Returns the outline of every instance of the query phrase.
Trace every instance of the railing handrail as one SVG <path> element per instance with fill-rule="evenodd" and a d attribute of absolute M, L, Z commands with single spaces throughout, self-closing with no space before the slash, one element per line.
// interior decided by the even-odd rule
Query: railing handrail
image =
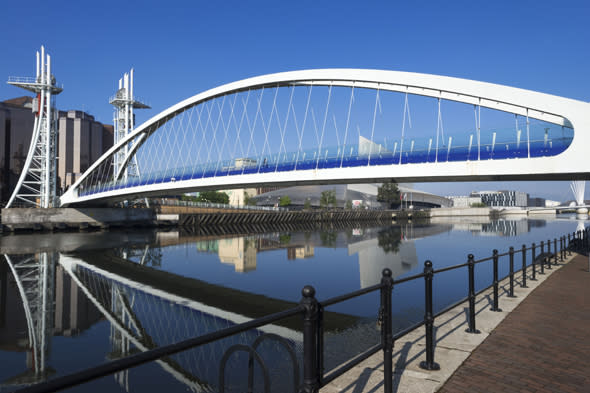
<path fill-rule="evenodd" d="M 384 269 L 381 283 L 327 299 L 322 302 L 315 300 L 315 289 L 307 285 L 302 292 L 304 297 L 298 306 L 214 332 L 136 354 L 85 370 L 21 389 L 16 392 L 25 393 L 55 391 L 80 384 L 199 346 L 300 314 L 304 316 L 304 366 L 310 360 L 314 367 L 304 369 L 304 381 L 307 391 L 314 392 L 383 348 L 385 379 L 391 378 L 391 358 L 391 351 L 394 341 L 422 326 L 426 326 L 426 346 L 427 362 L 422 362 L 420 366 L 429 370 L 437 369 L 438 364 L 434 362 L 434 349 L 432 328 L 434 319 L 468 300 L 470 301 L 470 317 L 468 333 L 480 333 L 475 328 L 474 313 L 472 301 L 474 297 L 494 288 L 494 306 L 491 311 L 501 311 L 498 307 L 498 283 L 510 277 L 511 289 L 513 285 L 513 256 L 523 252 L 523 278 L 522 287 L 526 287 L 526 250 L 533 250 L 531 261 L 533 280 L 536 272 L 536 258 L 534 252 L 538 247 L 533 243 L 529 249 L 524 245 L 519 249 L 510 248 L 509 252 L 500 254 L 495 249 L 491 257 L 474 260 L 473 255 L 468 255 L 468 262 L 440 269 L 434 270 L 430 261 L 426 261 L 424 272 L 397 280 L 393 280 L 390 269 Z M 323 308 L 378 290 L 381 290 L 381 305 L 379 313 L 379 321 L 382 326 L 382 342 L 355 356 L 324 377 L 323 370 Z M 494 279 L 492 284 L 453 303 L 433 314 L 432 310 L 432 279 L 437 274 L 469 266 L 471 270 L 474 264 L 494 260 Z M 424 320 L 405 328 L 394 335 L 391 327 L 391 291 L 397 285 L 420 278 L 425 278 L 426 298 L 426 314 Z M 567 251 L 571 254 L 572 247 L 590 247 L 590 227 L 582 231 L 573 232 L 573 236 L 561 236 L 559 254 L 563 262 Z M 497 275 L 499 257 L 511 255 L 510 273 L 500 280 Z M 550 267 L 552 256 L 556 265 L 558 256 L 557 238 L 554 238 L 553 253 L 547 251 L 551 256 L 541 263 L 547 262 Z M 387 393 L 391 393 L 391 383 L 386 381 L 383 386 Z M 471 289 L 473 286 L 473 276 L 469 275 Z M 313 346 L 309 347 L 311 335 Z"/>

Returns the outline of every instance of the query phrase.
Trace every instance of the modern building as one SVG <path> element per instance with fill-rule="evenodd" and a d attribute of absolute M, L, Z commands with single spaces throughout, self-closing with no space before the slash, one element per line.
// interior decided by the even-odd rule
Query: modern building
<path fill-rule="evenodd" d="M 481 196 L 448 196 L 447 198 L 451 200 L 452 202 L 452 206 L 458 208 L 466 208 L 471 207 L 474 205 L 481 204 L 482 202 Z"/>
<path fill-rule="evenodd" d="M 350 184 L 346 185 L 333 185 L 299 186 L 283 188 L 269 192 L 263 193 L 253 198 L 259 206 L 270 206 L 277 205 L 282 196 L 288 196 L 291 200 L 291 206 L 302 207 L 309 203 L 310 207 L 315 208 L 320 207 L 320 201 L 322 192 L 329 191 L 334 191 L 336 198 L 335 208 L 345 208 L 348 202 L 355 206 L 359 206 L 376 209 L 379 208 L 387 208 L 387 204 L 377 201 L 377 192 L 381 184 Z M 405 184 L 398 185 L 404 208 L 412 206 L 413 208 L 428 207 L 451 207 L 451 201 L 447 198 L 417 190 L 409 187 Z"/>
<path fill-rule="evenodd" d="M 101 155 L 113 145 L 113 127 L 96 121 L 93 116 L 81 111 L 71 111 L 59 111 L 58 116 L 58 192 L 60 193 L 68 187 Z M 28 96 L 24 96 L 0 102 L 0 202 L 5 205 L 12 193 L 24 166 L 30 144 L 34 123 L 34 114 L 32 110 L 33 98 Z"/>
<path fill-rule="evenodd" d="M 58 174 L 59 180 L 58 185 L 63 191 L 75 182 L 81 174 L 87 170 L 113 143 L 113 130 L 112 126 L 106 126 L 99 122 L 95 121 L 94 117 L 82 111 L 71 110 L 66 112 L 60 112 L 59 121 L 58 144 Z"/>
<path fill-rule="evenodd" d="M 23 170 L 29 147 L 34 124 L 34 115 L 32 111 L 32 103 L 33 99 L 30 97 L 22 97 L 0 102 L 0 201 L 4 204 L 8 201 L 22 171 Z"/>
<path fill-rule="evenodd" d="M 528 194 L 523 192 L 517 191 L 499 190 L 501 191 L 486 191 L 472 192 L 470 196 L 473 197 L 481 197 L 481 201 L 488 206 L 493 207 L 526 207 L 528 203 Z"/>
<path fill-rule="evenodd" d="M 546 201 L 545 198 L 535 197 L 529 197 L 527 206 L 532 207 L 545 207 L 546 205 L 545 206 Z"/>

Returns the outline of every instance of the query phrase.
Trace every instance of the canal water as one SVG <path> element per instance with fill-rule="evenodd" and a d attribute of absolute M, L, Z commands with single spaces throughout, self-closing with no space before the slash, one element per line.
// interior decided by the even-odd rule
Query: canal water
<path fill-rule="evenodd" d="M 214 331 L 295 306 L 300 301 L 302 286 L 313 285 L 319 301 L 379 283 L 383 268 L 390 268 L 396 280 L 422 272 L 426 260 L 431 260 L 435 269 L 463 263 L 472 252 L 476 259 L 491 256 L 493 248 L 504 254 L 512 246 L 518 249 L 582 229 L 588 223 L 573 216 L 561 215 L 556 218 L 490 220 L 486 218 L 441 219 L 427 223 L 326 225 L 317 227 L 245 228 L 226 228 L 221 235 L 204 235 L 175 230 L 165 231 L 138 230 L 79 233 L 9 235 L 0 238 L 0 362 L 0 391 L 10 391 L 140 352 Z M 275 324 L 255 329 L 76 387 L 73 391 L 179 391 L 214 392 L 220 389 L 220 365 L 235 344 L 252 346 L 259 341 L 256 351 L 267 369 L 273 391 L 291 392 L 297 375 L 287 347 L 291 349 L 300 368 L 302 349 L 301 317 L 293 317 Z M 326 308 L 324 331 L 325 356 L 324 364 L 326 372 L 379 342 L 379 293 L 371 293 Z M 420 321 L 424 315 L 424 279 L 397 284 L 393 289 L 394 333 Z M 467 295 L 467 270 L 460 269 L 437 274 L 434 279 L 434 308 L 440 310 Z M 246 391 L 248 357 L 244 351 L 228 355 L 224 375 L 225 392 Z M 476 290 L 489 286 L 492 280 L 492 263 L 483 263 L 476 266 Z M 254 368 L 254 391 L 263 391 L 263 373 L 257 362 Z M 508 274 L 508 257 L 500 257 L 500 277 Z M 522 255 L 516 254 L 516 268 L 521 267 Z"/>

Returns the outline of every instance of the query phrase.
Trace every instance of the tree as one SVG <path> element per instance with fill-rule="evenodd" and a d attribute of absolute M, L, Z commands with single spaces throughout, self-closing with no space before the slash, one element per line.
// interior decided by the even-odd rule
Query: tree
<path fill-rule="evenodd" d="M 347 200 L 345 204 L 345 209 L 347 210 L 351 210 L 352 208 L 352 202 L 351 200 Z"/>
<path fill-rule="evenodd" d="M 399 246 L 401 242 L 402 233 L 399 227 L 392 226 L 378 232 L 378 246 L 382 248 L 385 253 L 397 253 L 399 250 Z"/>
<path fill-rule="evenodd" d="M 311 208 L 311 203 L 309 198 L 307 198 L 304 203 L 304 210 L 310 210 Z"/>
<path fill-rule="evenodd" d="M 256 200 L 246 192 L 244 192 L 244 205 L 255 206 L 256 204 Z"/>
<path fill-rule="evenodd" d="M 284 207 L 288 206 L 291 204 L 291 200 L 289 196 L 281 196 L 279 200 L 279 206 Z"/>
<path fill-rule="evenodd" d="M 386 183 L 383 183 L 381 187 L 378 188 L 377 199 L 378 201 L 386 203 L 391 208 L 400 204 L 400 192 L 398 187 L 395 182 L 390 182 Z"/>
<path fill-rule="evenodd" d="M 181 196 L 181 200 L 184 201 L 198 202 L 198 197 L 191 195 L 184 194 L 182 195 Z"/>
<path fill-rule="evenodd" d="M 336 198 L 336 194 L 335 190 L 326 190 L 321 193 L 320 202 L 320 207 L 324 208 L 328 208 L 330 205 L 333 207 L 335 206 L 337 201 Z"/>
<path fill-rule="evenodd" d="M 335 247 L 337 242 L 338 233 L 333 231 L 323 231 L 321 232 L 320 233 L 320 239 L 322 246 L 329 247 Z"/>
<path fill-rule="evenodd" d="M 199 202 L 208 202 L 213 203 L 228 204 L 229 202 L 229 197 L 226 193 L 222 192 L 214 191 L 204 191 L 199 193 L 199 195 L 197 199 Z"/>

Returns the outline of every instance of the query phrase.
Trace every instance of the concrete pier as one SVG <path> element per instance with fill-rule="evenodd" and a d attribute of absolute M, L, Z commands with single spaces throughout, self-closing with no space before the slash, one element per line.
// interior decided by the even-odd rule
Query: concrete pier
<path fill-rule="evenodd" d="M 72 228 L 78 228 L 83 229 L 95 227 L 122 226 L 143 226 L 154 225 L 156 217 L 153 209 L 91 208 L 49 208 L 45 209 L 31 208 L 5 208 L 1 210 L 2 220 L 2 225 L 9 230 L 29 229 L 38 230 L 56 230 Z"/>

